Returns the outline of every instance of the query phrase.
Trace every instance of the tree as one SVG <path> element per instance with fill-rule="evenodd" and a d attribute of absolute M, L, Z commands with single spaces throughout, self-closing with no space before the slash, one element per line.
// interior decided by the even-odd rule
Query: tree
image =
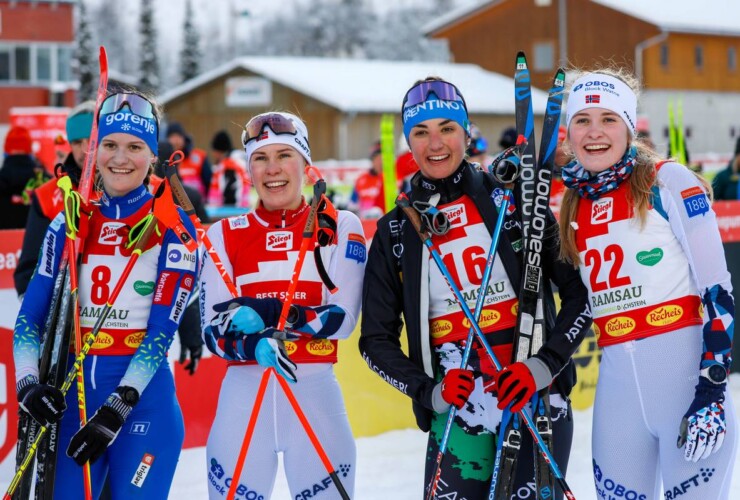
<path fill-rule="evenodd" d="M 94 23 L 93 28 L 94 39 L 101 45 L 105 47 L 111 68 L 115 68 L 125 74 L 133 75 L 137 72 L 136 58 L 129 56 L 135 48 L 131 41 L 130 29 L 128 25 L 131 21 L 127 22 L 126 15 L 130 9 L 123 2 L 103 1 L 98 4 L 96 9 L 92 4 L 90 10 L 92 19 L 106 20 L 103 22 Z"/>
<path fill-rule="evenodd" d="M 200 35 L 197 28 L 193 22 L 193 12 L 191 0 L 187 0 L 183 28 L 183 47 L 180 53 L 180 81 L 184 82 L 199 75 L 200 65 L 202 55 L 200 47 Z"/>
<path fill-rule="evenodd" d="M 160 74 L 159 61 L 157 51 L 157 35 L 153 17 L 153 4 L 152 0 L 141 0 L 141 7 L 139 29 L 140 40 L 139 67 L 139 85 L 142 90 L 157 92 L 160 86 Z"/>
<path fill-rule="evenodd" d="M 79 13 L 78 24 L 76 32 L 76 42 L 73 66 L 78 76 L 80 85 L 77 96 L 79 102 L 90 99 L 96 99 L 97 69 L 95 64 L 96 58 L 88 20 L 86 7 L 84 2 L 80 0 L 79 5 Z"/>

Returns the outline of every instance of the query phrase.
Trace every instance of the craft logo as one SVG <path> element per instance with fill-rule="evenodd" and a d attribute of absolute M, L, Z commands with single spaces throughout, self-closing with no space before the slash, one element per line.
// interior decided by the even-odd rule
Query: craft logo
<path fill-rule="evenodd" d="M 450 224 L 450 228 L 454 228 L 466 225 L 467 223 L 467 216 L 464 204 L 456 204 L 443 208 L 441 211 L 445 213 Z"/>
<path fill-rule="evenodd" d="M 683 317 L 683 308 L 677 305 L 666 305 L 654 309 L 647 314 L 646 319 L 649 324 L 653 326 L 664 326 L 669 325 L 678 321 Z"/>
<path fill-rule="evenodd" d="M 449 334 L 452 330 L 452 322 L 445 320 L 434 320 L 431 325 L 431 329 L 430 333 L 432 337 L 436 339 L 441 338 Z"/>
<path fill-rule="evenodd" d="M 118 230 L 125 225 L 120 222 L 105 222 L 101 227 L 98 242 L 102 245 L 119 246 L 123 239 L 119 234 Z"/>
<path fill-rule="evenodd" d="M 610 197 L 605 198 L 594 201 L 592 206 L 591 219 L 591 224 L 599 224 L 606 223 L 612 220 L 613 214 L 614 200 Z"/>
<path fill-rule="evenodd" d="M 605 323 L 605 330 L 608 335 L 612 337 L 618 337 L 626 335 L 630 333 L 635 329 L 636 325 L 635 321 L 628 317 L 624 316 L 620 316 L 611 319 Z"/>
<path fill-rule="evenodd" d="M 289 231 L 275 231 L 267 234 L 266 239 L 266 250 L 271 251 L 285 251 L 292 250 L 293 246 L 293 233 Z"/>

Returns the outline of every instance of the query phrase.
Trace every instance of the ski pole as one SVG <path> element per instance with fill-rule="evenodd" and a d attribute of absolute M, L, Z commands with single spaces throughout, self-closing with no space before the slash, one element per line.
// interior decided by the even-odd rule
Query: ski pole
<path fill-rule="evenodd" d="M 157 225 L 154 216 L 149 216 L 139 235 L 133 248 L 131 256 L 122 272 L 120 277 L 104 306 L 99 317 L 92 330 L 86 337 L 85 341 L 75 359 L 74 364 L 67 374 L 60 390 L 63 395 L 67 393 L 75 379 L 78 372 L 104 324 L 133 267 L 138 260 Z M 24 474 L 31 463 L 41 441 L 48 430 L 46 426 L 40 426 L 39 431 L 10 483 L 3 500 L 10 500 Z"/>
<path fill-rule="evenodd" d="M 484 301 L 487 294 L 488 284 L 495 260 L 496 251 L 513 188 L 513 183 L 519 175 L 519 162 L 517 156 L 515 162 L 503 157 L 493 170 L 494 177 L 505 186 L 504 192 L 491 242 L 482 280 L 479 289 L 475 307 L 475 324 L 479 321 L 482 311 Z M 436 459 L 435 467 L 426 500 L 433 500 L 436 492 L 441 474 L 441 466 L 446 450 L 453 422 L 457 412 L 457 406 L 451 405 Z M 465 347 L 460 365 L 460 369 L 466 369 L 474 340 L 475 330 L 471 325 L 466 341 Z"/>
<path fill-rule="evenodd" d="M 409 198 L 405 193 L 401 193 L 396 200 L 396 204 L 402 209 L 409 219 L 421 240 L 427 248 L 466 317 L 471 324 L 479 341 L 483 346 L 495 367 L 499 372 L 503 367 L 497 358 L 473 316 L 462 295 L 451 276 L 430 236 L 422 228 L 419 214 L 411 207 Z M 538 432 L 531 418 L 524 409 L 518 413 L 524 421 L 535 442 L 551 468 L 566 497 L 570 500 L 576 500 L 556 462 Z"/>

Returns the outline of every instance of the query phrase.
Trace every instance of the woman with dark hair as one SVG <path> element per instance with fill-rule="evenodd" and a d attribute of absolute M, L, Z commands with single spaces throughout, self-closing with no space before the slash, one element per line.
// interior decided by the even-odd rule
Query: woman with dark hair
<path fill-rule="evenodd" d="M 495 440 L 502 414 L 492 391 L 506 372 L 508 388 L 516 387 L 516 391 L 503 391 L 515 407 L 526 405 L 535 392 L 552 385 L 550 400 L 555 442 L 554 456 L 564 473 L 567 464 L 572 436 L 572 421 L 567 397 L 575 381 L 575 369 L 570 359 L 590 325 L 586 290 L 575 270 L 556 261 L 559 250 L 556 221 L 548 211 L 544 256 L 547 331 L 543 347 L 525 362 L 511 363 L 519 290 L 522 279 L 520 211 L 509 211 L 500 239 L 479 326 L 499 360 L 508 367 L 497 373 L 483 348 L 475 341 L 467 366 L 460 367 L 470 324 L 405 213 L 397 207 L 380 220 L 370 250 L 365 276 L 360 349 L 370 368 L 411 399 L 419 428 L 430 433 L 426 459 L 425 487 L 430 484 L 443 430 L 452 404 L 457 410 L 436 493 L 441 498 L 487 498 L 494 464 Z M 459 90 L 453 84 L 433 77 L 414 84 L 404 98 L 402 109 L 405 135 L 420 171 L 411 179 L 410 204 L 420 208 L 434 206 L 445 218 L 430 222 L 431 240 L 472 311 L 475 303 L 499 210 L 493 201 L 501 188 L 488 173 L 473 167 L 464 156 L 471 138 L 466 104 Z M 529 491 L 534 480 L 532 440 L 525 431 L 514 491 L 523 488 Z M 557 316 L 550 287 L 550 279 L 559 286 L 563 306 Z M 407 356 L 402 350 L 400 339 L 404 324 L 409 347 Z"/>
<path fill-rule="evenodd" d="M 737 441 L 736 421 L 726 382 L 731 360 L 734 307 L 730 278 L 707 184 L 680 163 L 660 160 L 652 150 L 636 138 L 637 81 L 623 70 L 599 69 L 577 76 L 567 102 L 567 146 L 576 158 L 561 170 L 567 188 L 560 214 L 563 257 L 579 270 L 589 292 L 594 315 L 594 328 L 602 354 L 593 418 L 592 447 L 595 485 L 599 494 L 618 485 L 626 498 L 728 499 Z"/>
<path fill-rule="evenodd" d="M 55 498 L 84 498 L 82 465 L 90 461 L 93 498 L 97 498 L 107 475 L 114 498 L 163 499 L 168 495 L 184 437 L 183 418 L 175 395 L 174 380 L 167 361 L 167 352 L 181 318 L 182 307 L 193 288 L 197 269 L 196 254 L 187 250 L 172 231 L 159 224 L 129 274 L 110 314 L 83 363 L 88 422 L 80 428 L 76 382 L 65 397 L 58 388 L 39 382 L 39 340 L 49 311 L 65 242 L 66 219 L 63 211 L 51 222 L 43 244 L 39 262 L 22 303 L 14 331 L 13 343 L 19 406 L 45 427 L 60 420 L 59 445 L 66 453 L 57 454 Z M 99 142 L 95 155 L 101 190 L 99 201 L 79 212 L 87 219 L 88 231 L 78 270 L 81 336 L 91 332 L 132 254 L 128 236 L 136 233 L 132 229 L 151 214 L 153 199 L 146 186 L 157 155 L 158 112 L 153 102 L 137 92 L 112 94 L 103 102 L 98 117 Z M 190 234 L 196 234 L 183 211 L 177 210 Z M 70 369 L 76 356 L 72 348 L 68 364 Z"/>

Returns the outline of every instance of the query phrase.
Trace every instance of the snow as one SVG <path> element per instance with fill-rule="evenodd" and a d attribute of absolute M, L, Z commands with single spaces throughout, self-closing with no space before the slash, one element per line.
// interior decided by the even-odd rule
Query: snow
<path fill-rule="evenodd" d="M 415 429 L 408 429 L 388 432 L 375 437 L 357 439 L 357 477 L 354 499 L 359 500 L 408 500 L 421 498 L 423 489 L 424 459 L 427 435 Z M 570 462 L 566 480 L 577 499 L 595 499 L 591 460 L 591 427 L 592 409 L 574 412 L 574 436 Z M 171 499 L 189 498 L 194 500 L 207 498 L 205 447 L 183 451 L 170 495 Z M 278 476 L 272 498 L 279 499 L 291 498 L 281 469 Z M 729 379 L 736 411 L 740 415 L 740 374 L 733 374 Z M 740 460 L 736 459 L 733 472 L 733 480 L 730 498 L 740 498 Z"/>
<path fill-rule="evenodd" d="M 332 106 L 344 112 L 398 113 L 404 94 L 415 81 L 431 75 L 441 77 L 457 85 L 466 99 L 470 114 L 512 114 L 514 105 L 511 97 L 514 87 L 514 80 L 507 76 L 485 70 L 476 65 L 433 62 L 385 61 L 330 58 L 282 57 L 242 57 L 225 64 L 167 92 L 160 96 L 160 102 L 165 104 L 183 95 L 239 68 L 252 72 Z M 533 105 L 536 113 L 544 113 L 547 96 L 544 91 L 532 89 Z"/>
<path fill-rule="evenodd" d="M 691 0 L 591 0 L 597 3 L 628 14 L 654 24 L 667 31 L 689 32 L 740 35 L 740 3 L 736 0 L 713 0 L 709 5 Z M 476 3 L 463 5 L 455 9 L 424 26 L 422 32 L 430 34 L 444 27 L 470 17 L 491 5 L 504 2 L 507 0 L 484 0 Z M 557 4 L 560 0 L 551 0 L 553 4 Z"/>

